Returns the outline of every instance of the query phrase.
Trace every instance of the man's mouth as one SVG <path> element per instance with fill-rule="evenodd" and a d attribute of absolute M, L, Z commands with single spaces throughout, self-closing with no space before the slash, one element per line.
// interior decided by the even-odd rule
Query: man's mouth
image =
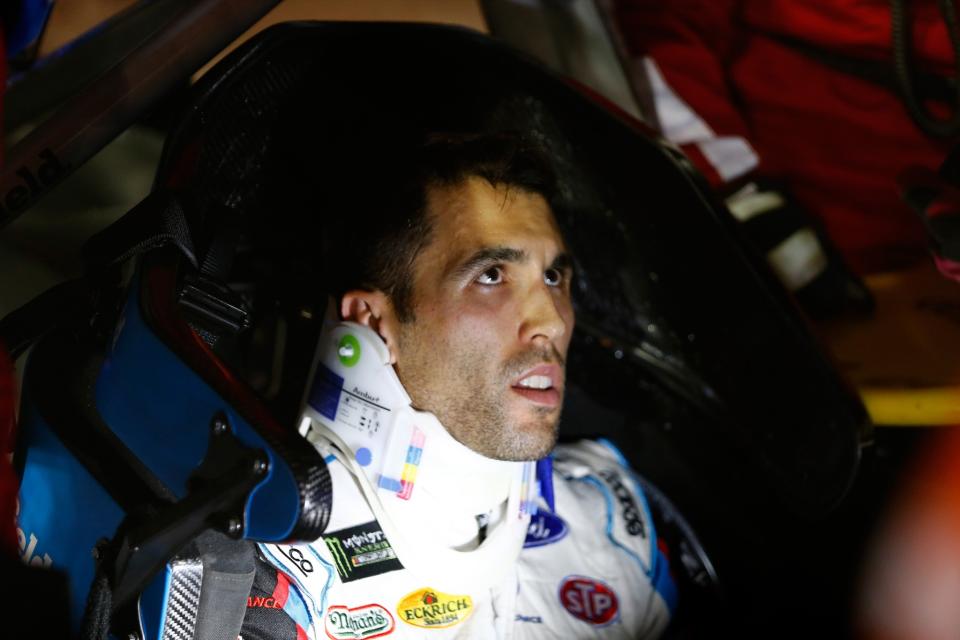
<path fill-rule="evenodd" d="M 527 371 L 511 386 L 512 390 L 519 395 L 539 405 L 550 407 L 559 407 L 562 397 L 562 391 L 561 384 L 562 374 L 559 366 L 551 364 L 544 364 Z"/>

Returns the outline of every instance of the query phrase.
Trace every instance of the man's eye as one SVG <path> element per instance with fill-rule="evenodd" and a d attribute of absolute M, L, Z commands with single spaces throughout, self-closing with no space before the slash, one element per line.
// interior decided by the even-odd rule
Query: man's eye
<path fill-rule="evenodd" d="M 544 282 L 549 286 L 553 287 L 560 286 L 563 281 L 563 273 L 559 269 L 549 268 L 544 273 Z"/>
<path fill-rule="evenodd" d="M 503 273 L 501 267 L 493 267 L 484 271 L 477 279 L 477 283 L 484 285 L 491 285 L 500 284 L 503 280 Z"/>

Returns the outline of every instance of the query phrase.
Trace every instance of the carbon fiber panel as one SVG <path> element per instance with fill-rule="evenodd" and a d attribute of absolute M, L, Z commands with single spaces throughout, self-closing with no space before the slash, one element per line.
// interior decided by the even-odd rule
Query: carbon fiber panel
<path fill-rule="evenodd" d="M 200 603 L 201 586 L 203 575 L 203 565 L 199 559 L 184 559 L 171 562 L 168 569 L 170 573 L 170 585 L 167 597 L 166 616 L 163 623 L 162 640 L 193 640 L 196 623 L 196 618 Z"/>

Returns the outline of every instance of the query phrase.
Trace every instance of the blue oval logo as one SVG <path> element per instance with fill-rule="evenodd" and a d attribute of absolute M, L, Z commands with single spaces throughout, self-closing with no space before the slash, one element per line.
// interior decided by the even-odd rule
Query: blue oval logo
<path fill-rule="evenodd" d="M 541 510 L 531 518 L 524 544 L 524 548 L 530 548 L 552 544 L 560 540 L 566 536 L 568 532 L 567 524 L 558 516 L 545 510 Z"/>

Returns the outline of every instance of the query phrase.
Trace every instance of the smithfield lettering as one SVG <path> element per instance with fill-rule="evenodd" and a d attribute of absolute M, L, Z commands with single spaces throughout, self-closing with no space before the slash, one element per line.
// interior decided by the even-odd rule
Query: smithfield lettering
<path fill-rule="evenodd" d="M 38 154 L 40 162 L 34 170 L 25 165 L 20 167 L 15 173 L 23 182 L 10 187 L 2 196 L 2 203 L 0 203 L 0 216 L 4 216 L 8 213 L 19 213 L 26 208 L 43 193 L 51 188 L 65 176 L 67 167 L 60 161 L 50 149 L 45 149 Z"/>
<path fill-rule="evenodd" d="M 50 568 L 54 562 L 48 553 L 41 554 L 37 550 L 38 540 L 35 534 L 31 533 L 28 536 L 21 528 L 17 527 L 16 532 L 21 561 L 25 564 L 45 568 Z"/>

